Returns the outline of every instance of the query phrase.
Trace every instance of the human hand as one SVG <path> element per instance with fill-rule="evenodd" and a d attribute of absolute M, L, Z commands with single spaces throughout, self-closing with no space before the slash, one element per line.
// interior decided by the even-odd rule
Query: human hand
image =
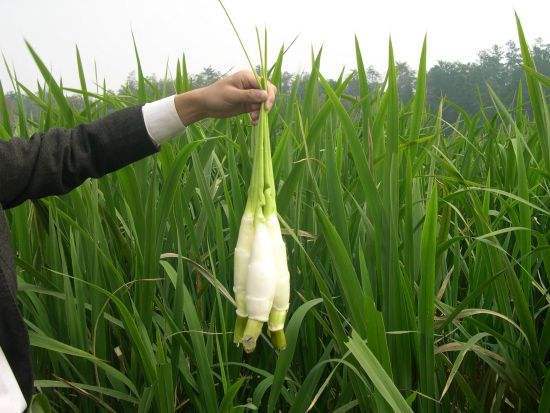
<path fill-rule="evenodd" d="M 226 118 L 249 112 L 254 125 L 258 121 L 261 104 L 264 103 L 267 110 L 271 109 L 274 103 L 276 94 L 276 87 L 269 82 L 267 92 L 261 89 L 252 71 L 243 70 L 219 80 L 208 86 L 177 95 L 175 99 L 176 108 L 181 120 L 186 126 L 199 120 L 210 117 L 215 118 Z"/>

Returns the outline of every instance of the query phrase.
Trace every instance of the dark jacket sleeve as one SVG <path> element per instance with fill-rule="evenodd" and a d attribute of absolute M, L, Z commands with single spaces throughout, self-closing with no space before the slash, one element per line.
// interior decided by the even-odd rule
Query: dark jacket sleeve
<path fill-rule="evenodd" d="M 28 199 L 37 199 L 45 196 L 65 194 L 79 185 L 89 177 L 98 178 L 155 152 L 159 149 L 148 134 L 144 122 L 141 107 L 137 106 L 118 111 L 90 124 L 84 124 L 72 129 L 55 128 L 43 133 L 36 133 L 29 139 L 14 138 L 8 141 L 0 141 L 0 202 L 4 208 L 11 208 Z"/>

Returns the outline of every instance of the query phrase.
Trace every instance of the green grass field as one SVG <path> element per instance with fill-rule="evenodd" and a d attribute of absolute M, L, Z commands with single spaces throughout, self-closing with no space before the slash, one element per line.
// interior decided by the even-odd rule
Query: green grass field
<path fill-rule="evenodd" d="M 369 87 L 358 42 L 356 72 L 330 83 L 321 74 L 321 53 L 314 57 L 303 91 L 298 93 L 298 80 L 289 92 L 280 94 L 270 119 L 277 198 L 291 272 L 291 306 L 287 328 L 288 348 L 277 354 L 265 335 L 249 357 L 233 344 L 232 334 L 235 318 L 232 284 L 233 253 L 251 171 L 251 127 L 248 117 L 202 122 L 164 146 L 159 154 L 99 180 L 89 181 L 69 195 L 30 202 L 8 212 L 18 253 L 19 301 L 31 336 L 37 392 L 32 408 L 55 411 L 168 412 L 230 412 L 234 411 L 293 412 L 399 411 L 446 412 L 550 411 L 550 277 L 550 116 L 546 96 L 549 79 L 537 72 L 518 21 L 528 97 L 518 92 L 513 107 L 505 107 L 493 92 L 493 105 L 474 115 L 461 111 L 458 122 L 448 124 L 441 115 L 445 102 L 433 113 L 426 108 L 426 43 L 421 51 L 416 92 L 410 103 L 399 100 L 393 51 L 390 43 L 387 75 L 382 87 Z M 15 71 L 10 72 L 18 103 L 11 124 L 8 118 L 4 95 L 0 88 L 0 138 L 23 136 L 54 127 L 71 127 L 100 117 L 113 110 L 150 101 L 166 95 L 144 78 L 136 48 L 138 89 L 134 95 L 89 90 L 78 53 L 79 89 L 63 88 L 30 46 L 28 47 L 44 79 L 36 86 L 18 84 Z M 173 80 L 178 93 L 191 87 L 183 59 Z M 285 57 L 281 52 L 269 71 L 272 83 L 279 84 Z M 40 109 L 40 117 L 28 117 L 21 102 L 24 94 Z M 360 96 L 343 93 L 354 75 L 359 79 Z M 65 95 L 77 93 L 84 106 L 78 110 Z"/>

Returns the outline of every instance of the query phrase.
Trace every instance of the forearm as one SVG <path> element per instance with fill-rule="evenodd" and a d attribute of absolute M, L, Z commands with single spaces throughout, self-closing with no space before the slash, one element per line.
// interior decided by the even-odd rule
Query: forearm
<path fill-rule="evenodd" d="M 203 89 L 197 89 L 182 94 L 176 95 L 174 100 L 176 109 L 179 117 L 184 126 L 188 126 L 191 124 L 206 118 L 208 115 L 207 110 L 204 106 Z"/>
<path fill-rule="evenodd" d="M 90 124 L 81 125 L 73 129 L 53 129 L 44 133 L 36 133 L 29 139 L 15 139 L 0 142 L 0 202 L 5 209 L 15 206 L 26 200 L 67 193 L 88 178 L 92 177 L 97 178 L 129 164 L 157 151 L 158 147 L 151 139 L 145 126 L 141 106 L 119 111 Z"/>

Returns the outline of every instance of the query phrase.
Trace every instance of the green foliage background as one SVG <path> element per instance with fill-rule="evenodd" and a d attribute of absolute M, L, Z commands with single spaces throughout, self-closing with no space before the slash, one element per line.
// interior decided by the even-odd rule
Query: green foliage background
<path fill-rule="evenodd" d="M 154 156 L 97 181 L 90 181 L 69 195 L 29 202 L 8 212 L 18 253 L 19 300 L 30 334 L 38 393 L 31 408 L 58 411 L 308 411 L 548 411 L 550 404 L 548 353 L 550 342 L 549 281 L 550 121 L 546 93 L 550 81 L 537 68 L 518 21 L 519 46 L 513 73 L 523 85 L 505 90 L 480 84 L 473 67 L 441 63 L 427 73 L 425 42 L 412 86 L 403 89 L 403 68 L 396 64 L 390 42 L 387 76 L 376 80 L 366 67 L 357 41 L 357 71 L 330 82 L 322 78 L 320 51 L 312 60 L 311 74 L 302 78 L 284 76 L 284 47 L 270 70 L 271 81 L 282 89 L 276 107 L 269 113 L 279 208 L 289 255 L 292 289 L 291 317 L 287 329 L 288 348 L 278 355 L 265 338 L 251 357 L 233 345 L 232 255 L 250 176 L 250 122 L 245 116 L 229 120 L 211 120 L 193 126 Z M 56 126 L 67 127 L 98 118 L 111 111 L 187 90 L 192 86 L 183 57 L 177 64 L 176 77 L 158 82 L 144 76 L 137 51 L 136 81 L 115 93 L 100 87 L 89 91 L 77 50 L 80 88 L 66 88 L 54 79 L 33 49 L 28 47 L 44 78 L 36 91 L 17 82 L 15 72 L 9 71 L 14 92 L 8 100 L 0 90 L 0 138 L 24 136 Z M 452 79 L 465 94 L 480 86 L 481 110 L 437 99 Z M 479 66 L 499 77 L 491 55 L 482 58 Z M 25 102 L 33 102 L 31 115 Z M 450 109 L 455 117 L 443 116 Z"/>

